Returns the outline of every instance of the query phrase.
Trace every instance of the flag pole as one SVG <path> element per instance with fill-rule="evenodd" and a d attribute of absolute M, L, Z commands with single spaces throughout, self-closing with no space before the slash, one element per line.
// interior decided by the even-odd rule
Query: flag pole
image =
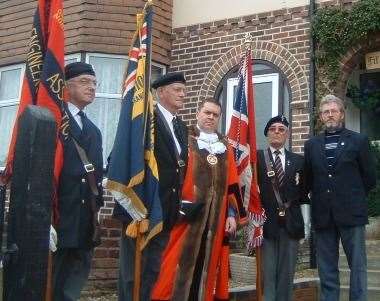
<path fill-rule="evenodd" d="M 133 301 L 138 301 L 140 300 L 140 296 L 141 276 L 141 258 L 142 254 L 141 249 L 141 243 L 142 237 L 140 231 L 140 224 L 139 220 L 136 224 L 137 234 L 136 239 L 135 252 L 134 273 L 134 280 L 133 297 Z"/>
<path fill-rule="evenodd" d="M 146 40 L 145 67 L 145 72 L 144 85 L 145 89 L 144 94 L 144 135 L 142 141 L 143 149 L 145 149 L 146 134 L 147 126 L 147 120 L 149 117 L 148 110 L 149 106 L 148 106 L 150 86 L 151 70 L 151 53 L 152 49 L 151 44 L 151 24 L 147 24 Z M 137 221 L 136 224 L 137 232 L 135 250 L 135 257 L 134 280 L 133 301 L 140 301 L 141 274 L 142 242 L 143 242 L 142 235 L 146 227 L 142 227 L 141 221 Z M 144 19 L 144 15 L 148 13 L 147 10 L 152 8 L 153 0 L 148 0 L 143 9 L 144 13 L 137 17 L 141 19 L 137 22 L 140 24 L 139 27 L 143 26 Z M 141 39 L 141 32 L 138 37 Z"/>
<path fill-rule="evenodd" d="M 255 248 L 256 260 L 256 297 L 257 301 L 262 301 L 263 299 L 262 284 L 262 274 L 261 269 L 262 261 L 261 246 L 257 245 Z M 247 33 L 245 36 L 244 43 L 244 47 L 246 51 L 251 51 L 252 39 L 251 33 Z M 251 164 L 251 169 L 253 169 L 253 180 L 256 185 L 257 185 L 257 162 L 253 163 L 252 161 Z M 249 88 L 253 94 L 253 81 L 252 83 L 252 87 L 249 87 Z M 251 64 L 251 62 L 248 63 Z"/>

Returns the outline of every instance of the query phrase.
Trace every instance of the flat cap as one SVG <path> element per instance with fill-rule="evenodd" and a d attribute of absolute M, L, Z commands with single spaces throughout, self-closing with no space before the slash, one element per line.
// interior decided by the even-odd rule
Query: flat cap
<path fill-rule="evenodd" d="M 162 76 L 156 80 L 152 83 L 152 88 L 156 89 L 159 87 L 168 85 L 174 83 L 179 82 L 184 84 L 186 83 L 186 79 L 185 78 L 184 73 L 180 72 L 174 72 L 172 73 L 168 73 Z"/>
<path fill-rule="evenodd" d="M 75 63 L 71 63 L 66 66 L 65 67 L 65 80 L 68 80 L 75 77 L 86 74 L 95 76 L 95 73 L 93 68 L 92 65 L 86 63 L 80 62 L 73 62 Z"/>
<path fill-rule="evenodd" d="M 267 132 L 268 132 L 270 126 L 275 123 L 280 123 L 287 127 L 289 126 L 289 122 L 287 121 L 286 117 L 282 115 L 277 115 L 279 116 L 272 117 L 267 123 L 264 130 L 264 135 L 267 136 Z"/>

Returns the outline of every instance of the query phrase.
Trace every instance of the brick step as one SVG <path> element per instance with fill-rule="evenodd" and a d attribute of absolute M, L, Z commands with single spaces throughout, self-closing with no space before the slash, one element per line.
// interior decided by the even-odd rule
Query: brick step
<path fill-rule="evenodd" d="M 231 277 L 234 282 L 244 284 L 249 284 L 256 283 L 256 257 L 247 256 L 242 253 L 236 253 L 230 255 L 230 263 Z"/>
<path fill-rule="evenodd" d="M 368 269 L 367 271 L 368 283 L 368 287 L 380 287 L 380 270 L 372 270 Z M 349 285 L 350 273 L 349 269 L 340 269 L 340 281 L 341 285 L 345 285 L 347 286 Z"/>
<path fill-rule="evenodd" d="M 367 268 L 370 270 L 380 270 L 380 255 L 376 256 L 372 255 L 368 255 L 370 256 L 367 256 Z M 341 255 L 339 259 L 339 268 L 348 269 L 348 264 L 345 255 Z"/>
<path fill-rule="evenodd" d="M 367 291 L 368 295 L 368 297 L 367 301 L 376 301 L 380 300 L 380 287 L 371 287 L 369 286 Z M 349 286 L 347 286 L 341 285 L 340 296 L 340 301 L 345 301 L 349 300 Z"/>
<path fill-rule="evenodd" d="M 299 279 L 294 283 L 294 290 L 293 301 L 314 301 L 318 299 L 318 279 L 314 278 L 305 278 Z M 247 286 L 236 287 L 230 289 L 230 293 L 229 300 L 234 301 L 256 301 L 256 285 L 249 285 Z"/>
<path fill-rule="evenodd" d="M 93 270 L 91 272 L 89 278 L 90 281 L 97 280 L 116 280 L 118 277 L 118 270 L 113 268 L 108 268 L 110 269 L 101 268 L 103 269 L 97 268 L 99 269 Z"/>

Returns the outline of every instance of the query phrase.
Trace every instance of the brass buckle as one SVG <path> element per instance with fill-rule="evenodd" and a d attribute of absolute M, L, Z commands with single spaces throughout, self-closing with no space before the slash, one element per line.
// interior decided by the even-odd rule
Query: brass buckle
<path fill-rule="evenodd" d="M 268 172 L 267 171 L 267 176 L 270 177 L 271 177 L 275 176 L 275 172 L 273 170 Z"/>
<path fill-rule="evenodd" d="M 84 169 L 85 169 L 87 173 L 92 172 L 95 170 L 93 164 L 89 163 L 84 165 Z"/>

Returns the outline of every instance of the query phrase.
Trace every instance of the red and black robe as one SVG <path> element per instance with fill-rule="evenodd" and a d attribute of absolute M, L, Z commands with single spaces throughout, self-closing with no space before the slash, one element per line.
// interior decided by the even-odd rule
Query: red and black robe
<path fill-rule="evenodd" d="M 160 274 L 153 291 L 152 300 L 176 300 L 180 301 L 189 300 L 190 289 L 196 280 L 197 300 L 228 300 L 229 256 L 228 236 L 225 232 L 225 225 L 229 207 L 234 207 L 237 213 L 236 218 L 240 224 L 246 221 L 245 211 L 242 205 L 242 201 L 239 186 L 239 182 L 232 150 L 228 147 L 228 142 L 220 136 L 220 141 L 226 145 L 227 149 L 224 153 L 216 154 L 217 163 L 213 165 L 208 162 L 207 158 L 209 154 L 206 149 L 199 150 L 197 142 L 198 130 L 194 127 L 189 134 L 189 159 L 182 192 L 182 199 L 197 202 L 204 202 L 204 207 L 196 221 L 190 224 L 186 223 L 180 223 L 175 226 L 171 233 L 169 242 L 163 254 Z"/>

